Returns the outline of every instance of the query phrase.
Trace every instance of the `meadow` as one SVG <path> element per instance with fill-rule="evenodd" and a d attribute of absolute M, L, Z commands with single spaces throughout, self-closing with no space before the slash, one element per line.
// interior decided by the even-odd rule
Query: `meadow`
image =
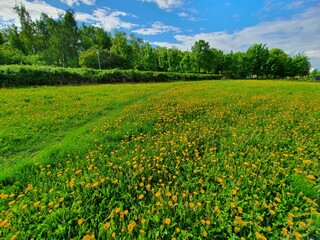
<path fill-rule="evenodd" d="M 320 149 L 320 84 L 306 82 L 237 80 L 233 81 L 215 81 L 76 86 L 0 89 L 0 238 L 9 239 L 240 239 L 320 239 L 320 173 L 319 169 Z"/>

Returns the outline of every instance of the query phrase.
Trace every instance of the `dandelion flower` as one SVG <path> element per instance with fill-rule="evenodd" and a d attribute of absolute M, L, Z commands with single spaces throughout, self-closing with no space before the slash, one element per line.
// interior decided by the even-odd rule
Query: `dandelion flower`
<path fill-rule="evenodd" d="M 170 218 L 166 218 L 164 222 L 165 222 L 165 224 L 169 225 L 171 223 L 171 219 Z"/>

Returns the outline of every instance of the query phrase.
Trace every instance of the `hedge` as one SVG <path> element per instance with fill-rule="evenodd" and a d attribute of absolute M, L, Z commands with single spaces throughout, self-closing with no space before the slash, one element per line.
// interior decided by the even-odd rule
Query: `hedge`
<path fill-rule="evenodd" d="M 79 68 L 65 68 L 45 66 L 35 66 L 13 65 L 2 65 L 0 68 L 0 87 L 36 86 L 43 85 L 93 84 L 105 83 L 146 82 L 164 82 L 182 80 L 186 81 L 205 80 L 216 80 L 221 79 L 221 75 L 211 74 L 199 74 L 167 72 L 140 71 L 134 70 L 120 70 L 116 69 L 110 70 L 98 70 Z"/>

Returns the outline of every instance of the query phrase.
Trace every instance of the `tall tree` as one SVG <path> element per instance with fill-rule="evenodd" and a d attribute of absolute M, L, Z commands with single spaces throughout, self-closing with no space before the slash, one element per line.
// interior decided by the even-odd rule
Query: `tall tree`
<path fill-rule="evenodd" d="M 209 43 L 204 40 L 198 40 L 200 41 L 196 41 L 194 45 L 192 47 L 192 51 L 195 62 L 196 65 L 199 73 L 201 72 L 201 68 L 202 69 L 206 71 L 210 68 L 210 47 Z"/>
<path fill-rule="evenodd" d="M 282 50 L 278 48 L 274 48 L 269 51 L 269 56 L 267 62 L 267 73 L 269 77 L 274 78 L 282 78 L 286 76 L 288 76 L 288 70 L 289 59 L 287 54 Z"/>
<path fill-rule="evenodd" d="M 143 69 L 144 70 L 149 70 L 156 71 L 158 67 L 157 59 L 153 49 L 149 43 L 147 43 L 142 46 L 142 57 L 141 61 Z"/>
<path fill-rule="evenodd" d="M 182 72 L 192 72 L 194 71 L 193 67 L 193 63 L 191 53 L 187 52 L 185 52 L 184 56 L 181 61 L 180 64 L 180 68 Z"/>
<path fill-rule="evenodd" d="M 16 5 L 14 8 L 19 17 L 21 28 L 19 35 L 19 37 L 24 46 L 23 50 L 25 54 L 35 54 L 36 50 L 34 44 L 34 30 L 35 26 L 31 18 L 29 13 L 26 9 L 24 5 L 20 4 L 22 5 Z"/>
<path fill-rule="evenodd" d="M 155 49 L 155 53 L 157 57 L 159 70 L 162 71 L 168 71 L 169 66 L 168 61 L 168 49 L 165 47 L 156 47 Z"/>
<path fill-rule="evenodd" d="M 295 76 L 305 76 L 309 74 L 310 68 L 310 64 L 309 59 L 306 55 L 302 54 L 298 54 L 292 58 L 292 72 L 294 75 Z"/>
<path fill-rule="evenodd" d="M 83 23 L 80 28 L 79 31 L 80 49 L 84 51 L 87 50 L 94 45 L 98 46 L 100 50 L 101 49 L 110 49 L 111 45 L 111 35 L 106 32 L 103 28 L 95 26 L 92 25 L 88 26 Z"/>
<path fill-rule="evenodd" d="M 269 56 L 269 52 L 268 49 L 265 44 L 254 44 L 248 49 L 246 53 L 249 66 L 249 71 L 252 75 L 256 75 L 258 77 L 266 74 L 267 72 L 267 61 Z"/>
<path fill-rule="evenodd" d="M 131 46 L 128 43 L 127 36 L 125 32 L 121 32 L 115 31 L 114 36 L 112 40 L 112 45 L 110 49 L 110 52 L 123 58 L 125 62 L 126 68 L 129 69 L 133 67 L 132 50 Z"/>
<path fill-rule="evenodd" d="M 167 53 L 168 65 L 168 71 L 172 71 L 176 72 L 180 71 L 180 63 L 183 57 L 181 51 L 175 47 L 168 49 Z"/>
<path fill-rule="evenodd" d="M 217 73 L 221 73 L 223 69 L 224 63 L 224 56 L 223 51 L 219 50 L 215 48 L 211 48 L 210 50 L 210 54 L 211 62 L 210 61 L 211 66 L 210 67 L 212 72 Z"/>
<path fill-rule="evenodd" d="M 59 26 L 60 24 L 60 28 L 59 30 L 61 31 L 60 36 L 59 42 L 60 46 L 60 52 L 62 56 L 62 60 L 64 68 L 69 66 L 74 67 L 78 65 L 78 52 L 77 50 L 79 37 L 77 23 L 75 19 L 75 13 L 71 10 L 67 10 L 64 15 L 62 13 L 60 16 L 61 20 Z"/>

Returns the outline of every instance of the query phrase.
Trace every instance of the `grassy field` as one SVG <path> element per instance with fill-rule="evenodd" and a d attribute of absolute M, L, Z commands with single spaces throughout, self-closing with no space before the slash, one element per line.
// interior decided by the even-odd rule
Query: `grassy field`
<path fill-rule="evenodd" d="M 319 169 L 320 149 L 320 84 L 314 83 L 275 81 L 206 81 L 182 83 L 105 85 L 0 89 L 0 239 L 71 239 L 228 239 L 320 239 L 320 173 Z"/>

